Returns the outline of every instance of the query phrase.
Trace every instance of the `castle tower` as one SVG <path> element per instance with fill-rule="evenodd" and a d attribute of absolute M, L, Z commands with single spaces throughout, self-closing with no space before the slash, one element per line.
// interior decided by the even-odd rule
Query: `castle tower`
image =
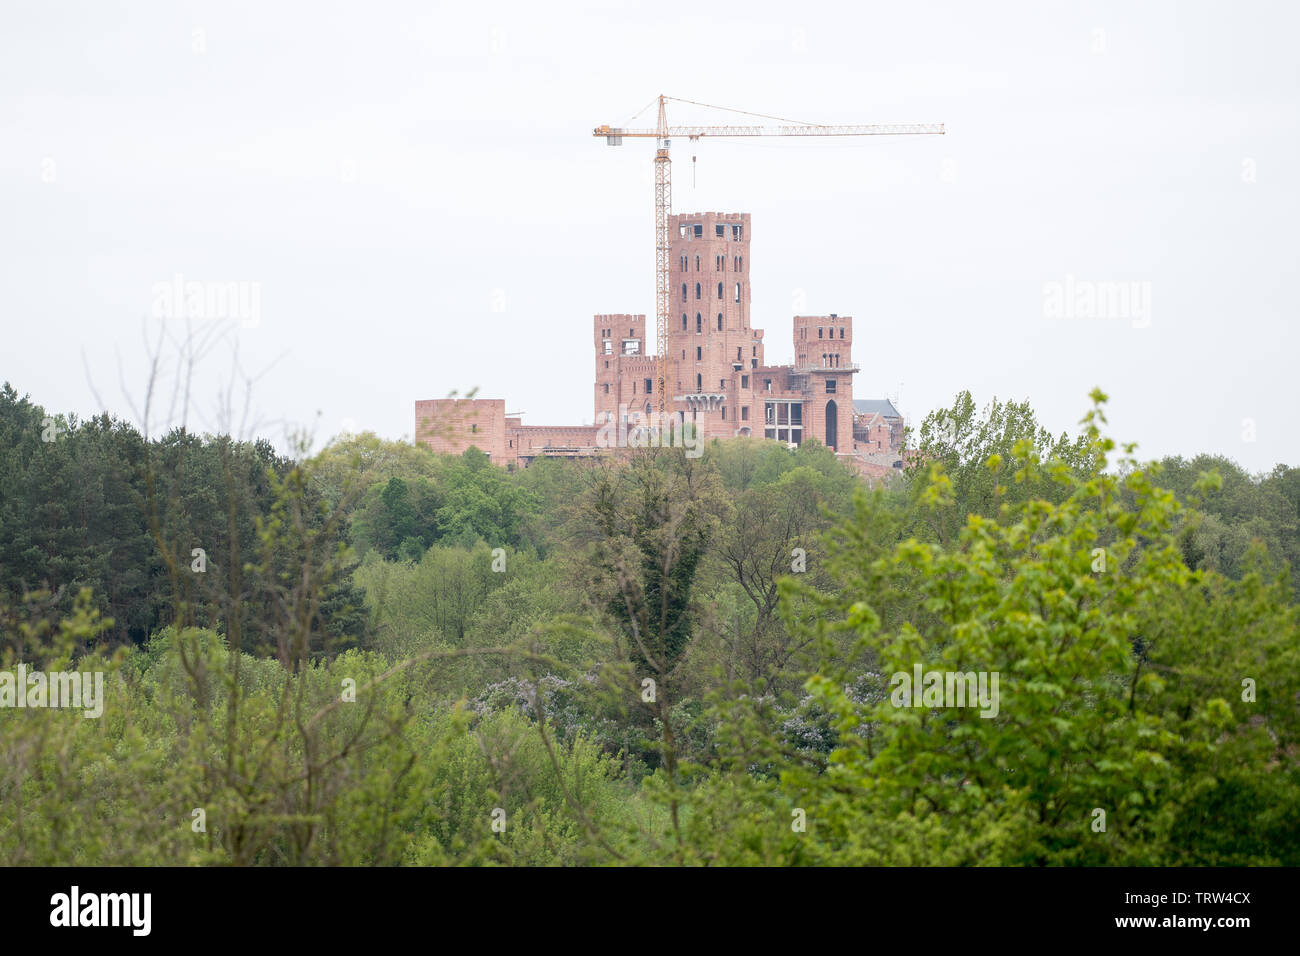
<path fill-rule="evenodd" d="M 804 395 L 805 435 L 813 435 L 840 454 L 852 454 L 853 376 L 859 368 L 852 360 L 853 329 L 851 317 L 832 314 L 828 316 L 795 316 L 793 322 L 793 340 L 795 356 L 792 380 Z"/>
<path fill-rule="evenodd" d="M 657 410 L 657 396 L 653 395 L 654 381 L 657 377 L 654 367 L 655 359 L 647 354 L 646 315 L 598 314 L 593 317 L 593 340 L 595 355 L 594 422 L 600 425 L 605 414 L 619 415 L 620 405 L 628 412 L 638 411 L 644 414 L 647 404 Z"/>
<path fill-rule="evenodd" d="M 741 371 L 756 368 L 764 363 L 762 333 L 752 328 L 750 270 L 751 223 L 749 214 L 709 212 L 671 215 L 670 300 L 672 307 L 668 330 L 668 362 L 669 410 L 682 412 L 686 421 L 695 421 L 703 437 L 731 437 L 739 432 L 741 423 Z"/>

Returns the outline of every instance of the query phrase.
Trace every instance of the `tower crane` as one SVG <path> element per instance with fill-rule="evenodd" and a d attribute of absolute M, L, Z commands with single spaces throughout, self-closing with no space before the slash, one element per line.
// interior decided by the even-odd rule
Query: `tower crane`
<path fill-rule="evenodd" d="M 608 145 L 621 147 L 623 138 L 654 138 L 657 142 L 655 159 L 656 289 L 656 312 L 658 403 L 661 424 L 667 409 L 667 342 L 669 315 L 669 263 L 670 251 L 669 218 L 671 214 L 671 169 L 669 152 L 672 137 L 685 137 L 692 141 L 707 137 L 748 137 L 781 136 L 791 137 L 944 134 L 943 124 L 834 125 L 811 124 L 659 95 L 657 99 L 658 107 L 657 125 L 654 129 L 599 126 L 593 130 L 593 136 L 606 138 Z M 669 126 L 666 117 L 667 100 L 779 121 L 783 125 L 769 126 L 718 125 L 714 126 Z"/>

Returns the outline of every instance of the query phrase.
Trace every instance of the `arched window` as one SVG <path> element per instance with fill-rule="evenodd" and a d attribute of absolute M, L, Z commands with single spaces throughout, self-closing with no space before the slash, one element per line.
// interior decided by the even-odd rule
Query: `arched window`
<path fill-rule="evenodd" d="M 717 316 L 717 328 L 719 331 L 723 330 L 723 314 L 719 313 Z"/>
<path fill-rule="evenodd" d="M 736 282 L 735 289 L 735 302 L 741 302 L 741 284 Z"/>
<path fill-rule="evenodd" d="M 696 299 L 698 300 L 702 298 L 702 289 L 701 284 L 697 282 L 695 287 Z"/>
<path fill-rule="evenodd" d="M 700 271 L 700 257 L 698 254 L 695 258 L 695 271 Z"/>
<path fill-rule="evenodd" d="M 685 302 L 687 298 L 687 286 L 684 282 L 681 289 L 682 299 Z"/>
<path fill-rule="evenodd" d="M 826 409 L 826 445 L 831 448 L 837 450 L 837 407 L 834 400 L 827 402 Z"/>
<path fill-rule="evenodd" d="M 702 317 L 700 313 L 697 313 L 696 318 L 696 330 L 697 334 L 702 333 Z"/>
<path fill-rule="evenodd" d="M 717 298 L 722 299 L 724 294 L 723 291 L 723 283 L 719 281 L 717 288 Z"/>
<path fill-rule="evenodd" d="M 702 374 L 697 374 L 697 392 L 702 392 Z"/>
<path fill-rule="evenodd" d="M 683 331 L 688 331 L 688 317 L 686 314 L 682 314 Z"/>

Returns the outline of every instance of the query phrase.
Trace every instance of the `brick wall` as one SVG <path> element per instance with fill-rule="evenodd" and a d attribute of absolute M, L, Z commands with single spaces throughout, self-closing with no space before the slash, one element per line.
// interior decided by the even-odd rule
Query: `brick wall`
<path fill-rule="evenodd" d="M 487 453 L 493 462 L 503 464 L 515 457 L 507 443 L 506 433 L 505 402 L 499 399 L 435 399 L 416 401 L 416 442 L 425 444 L 437 453 L 460 454 L 472 445 Z"/>

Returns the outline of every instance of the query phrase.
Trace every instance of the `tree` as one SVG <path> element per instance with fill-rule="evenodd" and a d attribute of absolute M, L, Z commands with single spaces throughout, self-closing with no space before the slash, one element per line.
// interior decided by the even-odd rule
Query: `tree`
<path fill-rule="evenodd" d="M 783 587 L 825 608 L 822 621 L 790 623 L 810 628 L 821 649 L 806 686 L 831 719 L 836 744 L 827 758 L 787 752 L 774 737 L 768 750 L 781 787 L 757 792 L 775 814 L 781 805 L 802 807 L 816 824 L 798 852 L 811 861 L 842 863 L 1155 863 L 1198 853 L 1179 836 L 1178 822 L 1201 816 L 1227 792 L 1212 782 L 1250 753 L 1252 771 L 1232 776 L 1241 809 L 1286 791 L 1296 772 L 1293 747 L 1298 620 L 1280 592 L 1253 582 L 1238 592 L 1212 572 L 1190 571 L 1181 560 L 1174 529 L 1181 507 L 1126 451 L 1117 474 L 1106 471 L 1113 442 L 1101 435 L 1103 394 L 1095 393 L 1096 406 L 1084 421 L 1088 467 L 1081 474 L 1059 461 L 1043 467 L 1031 438 L 1021 438 L 1011 450 L 1011 478 L 1023 487 L 1056 486 L 1053 496 L 993 501 L 996 520 L 972 513 L 954 538 L 930 542 L 907 539 L 865 568 L 844 551 L 828 558 L 837 593 L 822 596 L 790 580 Z M 968 707 L 943 698 L 914 706 L 897 692 L 918 667 L 931 673 L 999 675 L 995 707 Z M 921 612 L 887 625 L 873 605 L 897 586 L 918 589 Z M 921 506 L 942 512 L 953 507 L 953 483 L 937 465 L 917 496 Z M 1240 678 L 1248 666 L 1275 695 L 1265 709 L 1241 699 Z M 1298 817 L 1293 789 L 1272 824 L 1281 833 Z M 853 634 L 856 646 L 847 660 L 832 634 Z M 875 690 L 859 697 L 849 690 L 866 674 Z M 835 536 L 860 535 L 850 521 Z"/>

